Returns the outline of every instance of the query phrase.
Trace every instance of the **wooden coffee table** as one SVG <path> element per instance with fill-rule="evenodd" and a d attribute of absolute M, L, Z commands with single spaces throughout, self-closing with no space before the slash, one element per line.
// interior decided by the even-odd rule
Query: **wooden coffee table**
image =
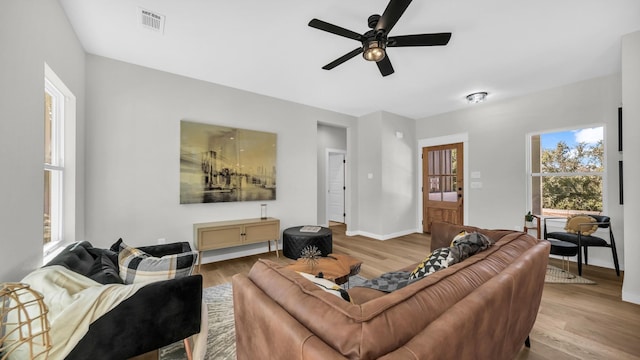
<path fill-rule="evenodd" d="M 312 269 L 308 262 L 301 258 L 295 261 L 296 262 L 286 266 L 285 268 L 295 271 L 309 273 L 317 276 L 321 271 L 323 274 L 323 278 L 334 282 L 339 285 L 346 283 L 349 279 L 349 277 L 359 273 L 362 261 L 347 255 L 331 253 L 326 257 L 320 257 L 317 263 Z"/>

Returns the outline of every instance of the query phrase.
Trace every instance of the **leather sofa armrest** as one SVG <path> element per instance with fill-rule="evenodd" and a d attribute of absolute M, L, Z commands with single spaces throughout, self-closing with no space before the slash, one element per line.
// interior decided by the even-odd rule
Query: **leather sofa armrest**
<path fill-rule="evenodd" d="M 236 331 L 236 354 L 238 360 L 260 359 L 265 360 L 295 359 L 316 360 L 336 360 L 345 358 L 302 324 L 263 291 L 244 274 L 237 274 L 232 277 L 234 312 Z"/>
<path fill-rule="evenodd" d="M 91 324 L 88 331 L 71 352 L 66 359 L 93 360 L 125 359 L 148 352 L 184 339 L 200 331 L 202 307 L 202 275 L 193 275 L 183 278 L 150 283 L 140 289 L 132 296 Z"/>

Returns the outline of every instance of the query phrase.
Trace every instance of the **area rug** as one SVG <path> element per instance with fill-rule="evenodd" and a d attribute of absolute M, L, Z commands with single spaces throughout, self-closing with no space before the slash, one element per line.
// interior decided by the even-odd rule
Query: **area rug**
<path fill-rule="evenodd" d="M 548 264 L 545 279 L 545 283 L 570 284 L 587 284 L 592 285 L 597 283 L 593 281 L 569 272 L 557 267 Z"/>
<path fill-rule="evenodd" d="M 206 359 L 236 360 L 235 345 L 235 327 L 233 309 L 232 288 L 230 282 L 220 285 L 203 289 L 203 300 L 208 310 L 208 327 Z M 168 346 L 160 350 L 160 360 L 186 360 L 187 356 L 182 341 Z"/>
<path fill-rule="evenodd" d="M 235 327 L 233 309 L 232 287 L 230 283 L 227 283 L 216 286 L 203 289 L 203 302 L 207 305 L 208 313 L 208 327 L 206 359 L 227 360 L 232 360 L 236 359 L 235 346 Z M 181 341 L 160 349 L 160 360 L 186 360 L 187 358 L 183 343 Z M 360 275 L 351 276 L 348 282 L 342 285 L 344 288 L 353 287 L 363 283 L 366 279 Z"/>

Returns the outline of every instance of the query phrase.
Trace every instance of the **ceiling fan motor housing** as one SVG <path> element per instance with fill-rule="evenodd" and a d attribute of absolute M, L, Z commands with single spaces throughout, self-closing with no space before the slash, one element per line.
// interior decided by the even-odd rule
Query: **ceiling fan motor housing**
<path fill-rule="evenodd" d="M 372 29 L 374 29 L 376 26 L 381 16 L 377 14 L 375 14 L 368 17 L 368 27 Z"/>

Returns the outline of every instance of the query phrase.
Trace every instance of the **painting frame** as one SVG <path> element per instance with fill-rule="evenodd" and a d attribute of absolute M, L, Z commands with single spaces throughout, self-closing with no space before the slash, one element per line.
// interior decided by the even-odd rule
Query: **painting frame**
<path fill-rule="evenodd" d="M 180 204 L 208 203 L 276 200 L 277 133 L 273 133 L 190 121 L 180 120 Z"/>

